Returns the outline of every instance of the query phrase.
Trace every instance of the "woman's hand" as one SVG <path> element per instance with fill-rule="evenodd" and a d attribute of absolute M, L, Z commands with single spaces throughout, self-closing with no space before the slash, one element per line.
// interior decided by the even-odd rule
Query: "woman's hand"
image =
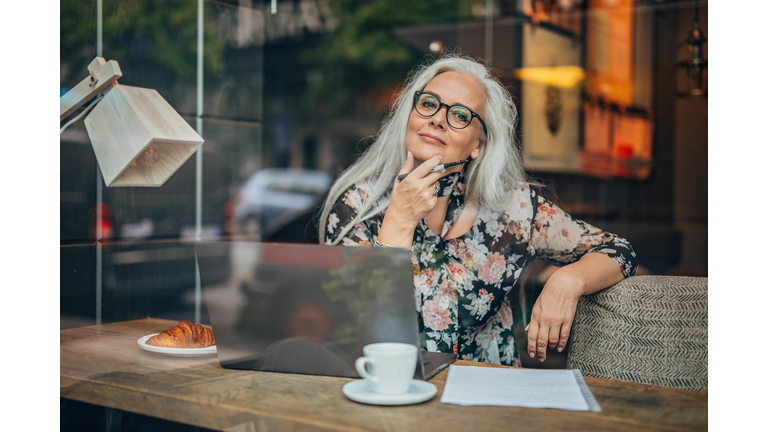
<path fill-rule="evenodd" d="M 391 199 L 378 237 L 382 242 L 399 247 L 410 247 L 414 230 L 421 219 L 434 209 L 437 203 L 437 197 L 435 193 L 435 185 L 439 178 L 445 174 L 445 170 L 429 173 L 433 168 L 441 163 L 441 156 L 434 156 L 414 169 L 414 159 L 412 153 L 408 152 L 407 159 L 399 174 L 410 173 L 406 178 L 401 181 L 395 179 Z"/>
<path fill-rule="evenodd" d="M 412 154 L 409 150 L 406 161 L 399 174 L 410 173 L 402 182 L 396 179 L 387 213 L 391 211 L 398 215 L 398 220 L 407 220 L 414 226 L 430 212 L 435 208 L 437 200 L 435 193 L 435 184 L 446 170 L 430 173 L 433 168 L 441 163 L 441 156 L 434 156 L 414 169 L 414 159 Z"/>
<path fill-rule="evenodd" d="M 568 271 L 568 265 L 553 273 L 546 283 L 532 310 L 531 320 L 526 329 L 528 333 L 528 353 L 532 359 L 537 356 L 542 363 L 546 358 L 547 347 L 556 348 L 561 352 L 565 347 L 568 340 L 578 300 L 584 291 L 585 283 L 579 275 Z"/>

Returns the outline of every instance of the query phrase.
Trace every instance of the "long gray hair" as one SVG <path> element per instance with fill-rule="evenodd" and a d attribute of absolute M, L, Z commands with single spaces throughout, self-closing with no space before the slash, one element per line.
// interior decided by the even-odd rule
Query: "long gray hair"
<path fill-rule="evenodd" d="M 378 136 L 370 147 L 334 183 L 325 202 L 319 221 L 319 243 L 324 244 L 329 215 L 337 199 L 352 186 L 366 180 L 371 188 L 360 210 L 352 221 L 341 229 L 332 244 L 338 243 L 348 231 L 358 224 L 384 211 L 389 204 L 389 200 L 380 199 L 393 184 L 396 176 L 406 161 L 405 139 L 415 91 L 424 89 L 429 82 L 440 73 L 451 71 L 465 72 L 474 77 L 484 89 L 486 102 L 484 118 L 488 131 L 487 137 L 482 131 L 480 138 L 480 153 L 477 159 L 467 165 L 465 176 L 466 191 L 465 201 L 473 200 L 493 210 L 504 211 L 511 204 L 513 191 L 526 181 L 521 155 L 518 149 L 515 127 L 518 119 L 516 108 L 509 92 L 487 68 L 472 59 L 451 53 L 433 62 L 423 62 L 412 71 L 383 122 Z"/>

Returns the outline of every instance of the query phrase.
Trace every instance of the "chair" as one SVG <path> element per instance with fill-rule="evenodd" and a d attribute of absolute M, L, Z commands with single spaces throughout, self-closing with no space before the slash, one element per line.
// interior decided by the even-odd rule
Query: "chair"
<path fill-rule="evenodd" d="M 708 277 L 658 276 L 631 276 L 613 286 L 579 300 L 572 328 L 567 368 L 580 369 L 585 376 L 612 379 L 698 391 L 708 392 Z"/>

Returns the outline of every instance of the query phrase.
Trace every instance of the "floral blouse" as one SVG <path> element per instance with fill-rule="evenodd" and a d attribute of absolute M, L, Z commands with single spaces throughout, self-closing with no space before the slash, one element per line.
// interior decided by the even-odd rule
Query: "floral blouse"
<path fill-rule="evenodd" d="M 440 233 L 433 232 L 427 225 L 426 218 L 421 220 L 414 233 L 411 255 L 414 287 L 423 348 L 429 351 L 452 352 L 465 360 L 519 366 L 519 357 L 513 334 L 513 315 L 507 294 L 517 281 L 524 266 L 536 257 L 559 267 L 577 261 L 586 253 L 601 252 L 615 260 L 626 277 L 633 275 L 637 267 L 636 255 L 627 241 L 572 217 L 525 185 L 515 191 L 514 198 L 505 212 L 497 212 L 480 206 L 474 225 L 462 236 L 452 239 L 444 239 L 464 208 L 465 186 L 463 172 L 448 175 L 440 179 L 441 196 L 450 196 L 446 219 Z M 353 219 L 370 191 L 369 184 L 363 182 L 349 188 L 336 202 L 329 216 L 325 242 L 332 243 L 342 228 Z M 351 228 L 339 244 L 350 246 L 371 246 L 375 241 L 384 218 L 384 212 Z M 381 199 L 389 198 L 390 191 Z"/>

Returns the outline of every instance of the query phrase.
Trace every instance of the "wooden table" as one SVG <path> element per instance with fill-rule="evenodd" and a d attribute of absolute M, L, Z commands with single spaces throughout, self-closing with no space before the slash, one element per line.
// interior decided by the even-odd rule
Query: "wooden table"
<path fill-rule="evenodd" d="M 674 431 L 707 429 L 708 394 L 597 378 L 586 379 L 603 412 L 575 412 L 547 409 L 450 405 L 439 402 L 448 372 L 444 370 L 431 380 L 438 388 L 438 395 L 428 402 L 406 406 L 375 406 L 360 404 L 347 399 L 340 390 L 348 378 L 231 370 L 221 368 L 215 356 L 199 358 L 181 358 L 152 353 L 140 349 L 136 342 L 141 336 L 162 331 L 174 326 L 177 322 L 158 319 L 146 319 L 64 330 L 60 332 L 60 396 L 65 398 L 210 429 L 237 431 L 283 430 L 382 431 L 426 431 L 549 430 Z M 480 363 L 457 361 L 457 365 L 494 366 Z"/>

